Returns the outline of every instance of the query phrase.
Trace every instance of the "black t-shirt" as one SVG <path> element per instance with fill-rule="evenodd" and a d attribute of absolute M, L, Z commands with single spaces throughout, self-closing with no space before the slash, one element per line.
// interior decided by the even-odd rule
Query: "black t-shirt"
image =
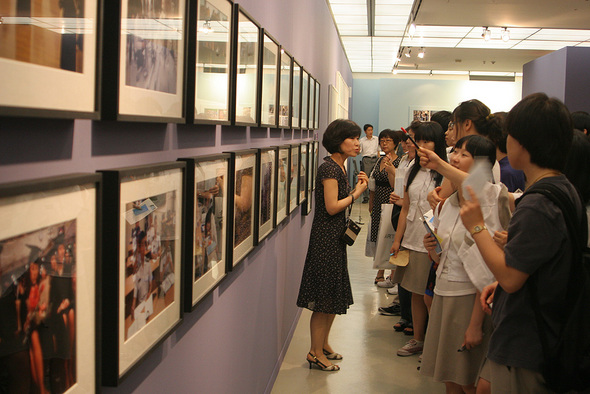
<path fill-rule="evenodd" d="M 537 277 L 538 298 L 544 320 L 551 328 L 551 333 L 546 329 L 550 346 L 555 343 L 560 325 L 564 320 L 563 314 L 568 277 L 572 258 L 572 246 L 561 210 L 542 194 L 530 194 L 522 197 L 509 224 L 508 239 L 504 249 L 507 266 Z M 498 285 L 494 299 L 492 317 L 494 328 L 489 347 L 488 358 L 498 364 L 523 368 L 539 371 L 543 356 L 534 313 L 529 295 L 530 277 L 522 288 L 515 293 L 509 294 Z M 575 188 L 564 175 L 541 179 L 539 183 L 550 182 L 558 186 L 574 198 L 579 215 L 583 214 L 582 206 Z"/>

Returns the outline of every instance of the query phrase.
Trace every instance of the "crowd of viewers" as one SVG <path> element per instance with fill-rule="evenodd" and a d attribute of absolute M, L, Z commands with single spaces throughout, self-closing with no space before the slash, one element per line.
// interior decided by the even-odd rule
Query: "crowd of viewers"
<path fill-rule="evenodd" d="M 339 235 L 346 229 L 345 209 L 369 187 L 371 220 L 366 249 L 367 256 L 374 256 L 375 243 L 392 241 L 378 237 L 381 204 L 393 203 L 392 223 L 396 232 L 390 251 L 395 259 L 401 251 L 409 251 L 409 264 L 395 267 L 385 279 L 385 270 L 378 270 L 375 284 L 399 296 L 393 304 L 378 308 L 383 315 L 401 315 L 394 329 L 412 337 L 396 354 L 400 356 L 420 355 L 420 373 L 444 384 L 448 393 L 524 392 L 552 392 L 540 371 L 544 356 L 531 297 L 537 298 L 550 346 L 556 343 L 564 319 L 565 299 L 574 247 L 561 209 L 546 196 L 534 191 L 555 186 L 568 196 L 579 217 L 590 215 L 590 129 L 590 116 L 585 112 L 570 113 L 563 103 L 542 93 L 526 96 L 508 112 L 493 112 L 478 99 L 461 102 L 454 110 L 435 113 L 428 122 L 415 121 L 403 132 L 386 129 L 377 135 L 382 154 L 369 174 L 361 171 L 355 188 L 351 192 L 342 160 L 358 155 L 360 128 L 346 121 L 347 132 L 342 131 L 344 124 L 332 123 L 324 135 L 323 144 L 331 155 L 318 170 L 315 214 L 298 304 L 313 311 L 311 327 L 312 344 L 307 360 L 324 370 L 335 371 L 340 368 L 330 361 L 343 359 L 328 343 L 329 330 L 335 315 L 345 313 L 352 300 L 349 294 L 342 300 L 342 289 L 350 290 L 346 265 L 346 248 Z M 326 250 L 341 249 L 337 265 L 330 263 Z M 424 215 L 433 217 L 434 236 L 425 230 Z M 342 281 L 338 288 L 325 289 L 328 283 L 333 287 L 335 277 Z M 323 307 L 329 303 L 343 303 L 339 308 Z"/>

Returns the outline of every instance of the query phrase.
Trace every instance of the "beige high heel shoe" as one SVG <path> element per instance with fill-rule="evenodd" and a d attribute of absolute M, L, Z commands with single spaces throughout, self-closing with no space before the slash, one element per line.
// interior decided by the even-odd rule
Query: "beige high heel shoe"
<path fill-rule="evenodd" d="M 337 365 L 332 364 L 328 366 L 327 366 L 320 361 L 319 361 L 317 357 L 310 352 L 310 353 L 307 354 L 313 358 L 313 361 L 306 357 L 306 360 L 309 364 L 309 369 L 312 369 L 312 364 L 314 364 L 318 366 L 322 371 L 339 371 L 340 369 L 341 368 Z"/>

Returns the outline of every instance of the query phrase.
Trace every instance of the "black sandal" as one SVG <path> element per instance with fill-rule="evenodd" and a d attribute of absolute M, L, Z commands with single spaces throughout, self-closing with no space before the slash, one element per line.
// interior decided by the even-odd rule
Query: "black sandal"
<path fill-rule="evenodd" d="M 413 325 L 414 324 L 410 323 L 403 329 L 403 332 L 405 335 L 412 336 L 414 335 Z"/>
<path fill-rule="evenodd" d="M 379 276 L 375 278 L 374 284 L 376 284 L 380 282 L 383 282 L 385 280 L 384 276 Z"/>
<path fill-rule="evenodd" d="M 400 319 L 393 327 L 396 332 L 400 332 L 402 331 L 411 324 L 410 322 L 405 319 Z"/>

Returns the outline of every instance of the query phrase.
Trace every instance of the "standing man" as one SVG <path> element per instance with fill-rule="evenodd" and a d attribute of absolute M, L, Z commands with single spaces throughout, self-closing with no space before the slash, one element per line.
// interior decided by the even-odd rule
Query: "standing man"
<path fill-rule="evenodd" d="M 365 124 L 364 127 L 365 137 L 360 138 L 360 154 L 362 158 L 361 161 L 361 171 L 365 172 L 369 177 L 379 157 L 379 142 L 377 137 L 373 137 L 373 126 L 370 124 Z M 367 189 L 363 194 L 363 203 L 369 203 L 369 190 Z"/>

